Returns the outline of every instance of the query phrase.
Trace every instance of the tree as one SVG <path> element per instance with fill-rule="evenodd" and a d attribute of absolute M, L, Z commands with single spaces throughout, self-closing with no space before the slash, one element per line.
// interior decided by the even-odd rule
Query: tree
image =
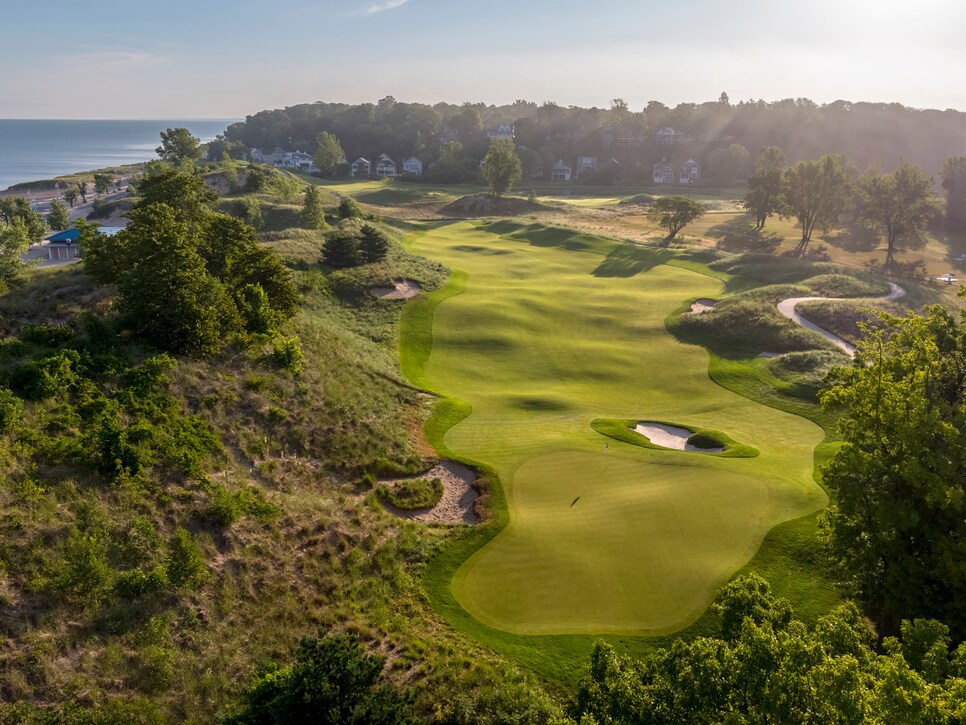
<path fill-rule="evenodd" d="M 388 251 L 389 245 L 387 238 L 381 232 L 371 225 L 367 224 L 360 229 L 359 250 L 364 261 L 368 263 L 372 263 L 380 261 L 385 258 Z"/>
<path fill-rule="evenodd" d="M 321 196 L 317 188 L 312 185 L 308 185 L 305 190 L 303 207 L 300 214 L 300 222 L 302 227 L 306 229 L 319 229 L 325 226 L 325 216 L 321 200 Z"/>
<path fill-rule="evenodd" d="M 781 213 L 785 205 L 786 185 L 784 170 L 787 164 L 784 154 L 778 146 L 769 146 L 760 150 L 755 162 L 755 172 L 748 180 L 748 191 L 743 203 L 746 208 L 754 214 L 756 221 L 756 229 L 763 229 L 768 217 L 776 213 Z"/>
<path fill-rule="evenodd" d="M 498 198 L 510 190 L 514 182 L 521 177 L 521 161 L 516 152 L 513 141 L 508 139 L 494 139 L 491 143 L 483 161 L 482 172 L 492 194 Z"/>
<path fill-rule="evenodd" d="M 82 181 L 77 183 L 77 189 L 78 193 L 81 197 L 83 203 L 86 204 L 87 202 L 87 194 L 89 190 L 88 182 Z"/>
<path fill-rule="evenodd" d="M 52 230 L 67 230 L 70 226 L 70 217 L 66 206 L 58 199 L 53 199 L 51 202 L 50 210 L 47 216 L 47 223 Z"/>
<path fill-rule="evenodd" d="M 219 194 L 208 188 L 201 176 L 186 173 L 170 168 L 164 168 L 153 175 L 139 180 L 136 189 L 139 198 L 134 207 L 136 209 L 154 205 L 163 204 L 173 210 L 180 220 L 192 223 L 200 223 L 210 212 Z"/>
<path fill-rule="evenodd" d="M 811 239 L 811 234 L 816 227 L 828 232 L 848 206 L 849 199 L 850 181 L 845 158 L 840 155 L 828 154 L 817 160 L 799 162 L 786 171 L 786 198 L 789 213 L 796 217 L 802 229 L 802 237 L 794 252 L 803 256 Z"/>
<path fill-rule="evenodd" d="M 893 267 L 895 247 L 898 241 L 920 245 L 924 243 L 924 232 L 929 219 L 940 209 L 933 197 L 933 180 L 918 167 L 902 160 L 894 172 L 885 174 L 872 169 L 858 180 L 858 220 L 867 228 L 875 233 L 884 235 L 887 243 L 885 267 Z"/>
<path fill-rule="evenodd" d="M 25 266 L 20 257 L 29 248 L 31 241 L 28 229 L 22 219 L 16 218 L 10 223 L 0 221 L 0 280 L 7 283 L 14 278 Z"/>
<path fill-rule="evenodd" d="M 23 222 L 31 243 L 40 243 L 49 229 L 47 223 L 43 217 L 33 209 L 31 204 L 25 197 L 6 197 L 0 199 L 0 221 L 12 223 L 18 220 Z"/>
<path fill-rule="evenodd" d="M 385 660 L 380 656 L 369 654 L 354 636 L 328 634 L 320 631 L 318 638 L 305 637 L 300 641 L 294 665 L 270 671 L 256 680 L 245 694 L 243 711 L 226 721 L 231 725 L 263 725 L 275 723 L 337 723 L 344 725 L 412 725 L 416 723 L 407 696 L 380 680 Z"/>
<path fill-rule="evenodd" d="M 946 194 L 946 223 L 949 228 L 957 230 L 966 229 L 966 156 L 949 158 L 941 170 L 942 186 Z"/>
<path fill-rule="evenodd" d="M 109 174 L 94 173 L 93 180 L 96 195 L 105 194 L 113 183 L 113 176 Z"/>
<path fill-rule="evenodd" d="M 68 187 L 63 193 L 63 197 L 65 201 L 67 201 L 72 210 L 78 197 L 78 190 L 74 187 Z"/>
<path fill-rule="evenodd" d="M 187 162 L 193 163 L 201 157 L 203 150 L 200 140 L 192 135 L 186 128 L 181 127 L 177 128 L 169 128 L 161 132 L 161 144 L 155 151 L 162 160 L 176 165 L 180 165 Z"/>
<path fill-rule="evenodd" d="M 703 214 L 705 210 L 701 204 L 685 196 L 675 195 L 676 196 L 661 197 L 655 201 L 651 213 L 657 219 L 660 226 L 668 231 L 667 241 L 673 239 L 680 230 Z"/>
<path fill-rule="evenodd" d="M 934 617 L 952 626 L 961 639 L 966 633 L 961 604 L 966 598 L 966 409 L 966 335 L 963 324 L 940 306 L 933 306 L 922 316 L 894 317 L 885 315 L 860 345 L 853 366 L 841 372 L 838 383 L 820 397 L 824 408 L 844 409 L 838 427 L 844 443 L 822 473 L 832 499 L 822 518 L 824 535 L 837 568 L 878 620 L 882 634 L 896 633 L 900 618 Z"/>
<path fill-rule="evenodd" d="M 323 258 L 326 265 L 335 268 L 344 268 L 356 266 L 361 262 L 358 239 L 352 234 L 344 230 L 339 229 L 327 234 L 323 246 Z"/>
<path fill-rule="evenodd" d="M 335 176 L 340 166 L 344 162 L 345 156 L 344 151 L 337 137 L 330 133 L 323 131 L 316 136 L 316 149 L 312 159 L 323 177 L 330 177 Z"/>

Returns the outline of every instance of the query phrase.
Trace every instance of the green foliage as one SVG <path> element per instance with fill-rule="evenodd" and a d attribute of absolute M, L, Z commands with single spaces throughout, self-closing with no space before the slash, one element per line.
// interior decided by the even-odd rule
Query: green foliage
<path fill-rule="evenodd" d="M 338 269 L 356 266 L 361 263 L 362 259 L 360 251 L 358 238 L 352 233 L 342 229 L 338 229 L 326 234 L 323 246 L 323 260 L 327 266 Z"/>
<path fill-rule="evenodd" d="M 101 195 L 107 192 L 113 183 L 114 179 L 112 174 L 94 173 L 93 178 L 94 187 L 96 195 Z"/>
<path fill-rule="evenodd" d="M 496 139 L 491 142 L 486 155 L 483 160 L 482 173 L 491 193 L 495 196 L 500 197 L 509 191 L 514 183 L 520 178 L 522 171 L 520 159 L 516 152 L 514 142 L 508 139 Z"/>
<path fill-rule="evenodd" d="M 97 225 L 83 220 L 77 220 L 76 225 L 80 230 L 78 242 L 85 270 L 100 283 L 107 284 L 116 282 L 120 277 L 124 268 L 131 262 L 127 254 L 126 245 L 127 238 L 123 235 L 109 237 L 99 232 Z"/>
<path fill-rule="evenodd" d="M 673 239 L 679 231 L 704 213 L 704 208 L 700 203 L 684 196 L 677 195 L 675 196 L 661 197 L 654 203 L 651 214 L 657 219 L 660 226 L 668 231 L 667 240 Z"/>
<path fill-rule="evenodd" d="M 948 228 L 955 230 L 966 229 L 966 156 L 951 157 L 945 161 L 941 173 L 942 180 L 941 184 L 946 196 L 946 224 Z"/>
<path fill-rule="evenodd" d="M 322 229 L 325 225 L 325 216 L 320 193 L 317 187 L 310 185 L 305 188 L 303 207 L 300 214 L 300 218 L 301 226 L 306 229 Z"/>
<path fill-rule="evenodd" d="M 67 230 L 71 225 L 68 209 L 64 203 L 58 199 L 52 199 L 50 206 L 50 210 L 47 216 L 47 223 L 52 230 Z"/>
<path fill-rule="evenodd" d="M 49 230 L 46 221 L 38 212 L 34 211 L 29 200 L 23 197 L 0 197 L 0 221 L 7 225 L 15 225 L 18 221 L 22 223 L 30 243 L 39 243 Z M 0 224 L 0 229 L 4 228 Z"/>
<path fill-rule="evenodd" d="M 205 511 L 206 516 L 223 526 L 229 526 L 246 515 L 260 521 L 268 521 L 281 513 L 281 508 L 267 501 L 257 488 L 251 487 L 232 492 L 220 485 L 210 485 L 208 489 L 211 499 Z"/>
<path fill-rule="evenodd" d="M 59 570 L 54 582 L 58 590 L 86 601 L 95 601 L 104 594 L 111 581 L 111 570 L 106 560 L 104 544 L 94 535 L 83 533 L 77 528 L 73 526 L 65 543 Z"/>
<path fill-rule="evenodd" d="M 286 173 L 277 173 L 274 177 L 272 184 L 272 191 L 276 198 L 283 203 L 288 204 L 294 204 L 298 199 L 302 186 L 298 179 Z"/>
<path fill-rule="evenodd" d="M 200 548 L 189 532 L 182 528 L 177 528 L 171 542 L 168 555 L 165 561 L 165 569 L 167 580 L 173 587 L 190 591 L 198 589 L 208 578 L 208 574 Z"/>
<path fill-rule="evenodd" d="M 789 215 L 796 217 L 802 229 L 802 238 L 795 252 L 803 255 L 810 241 L 812 232 L 816 228 L 826 231 L 834 225 L 848 206 L 851 186 L 848 161 L 842 155 L 828 154 L 817 160 L 800 161 L 785 172 L 785 188 L 786 210 Z"/>
<path fill-rule="evenodd" d="M 20 273 L 25 268 L 20 256 L 29 248 L 31 241 L 28 228 L 22 219 L 17 218 L 10 222 L 0 222 L 0 281 L 7 283 Z"/>
<path fill-rule="evenodd" d="M 784 172 L 787 162 L 783 152 L 778 146 L 768 146 L 760 150 L 756 159 L 754 173 L 748 180 L 748 191 L 744 200 L 744 207 L 755 215 L 757 229 L 762 229 L 768 217 L 777 213 L 781 214 L 785 207 L 786 183 Z"/>
<path fill-rule="evenodd" d="M 359 251 L 362 258 L 366 263 L 375 263 L 383 260 L 388 252 L 389 246 L 389 242 L 385 235 L 371 225 L 365 223 L 360 230 L 359 243 Z"/>
<path fill-rule="evenodd" d="M 136 189 L 138 200 L 134 207 L 135 212 L 156 205 L 166 205 L 174 212 L 179 221 L 195 224 L 201 222 L 210 211 L 218 197 L 217 193 L 208 188 L 200 175 L 184 173 L 175 169 L 165 168 L 150 176 L 146 176 L 137 183 Z"/>
<path fill-rule="evenodd" d="M 966 497 L 966 406 L 962 370 L 966 368 L 966 338 L 963 323 L 937 305 L 923 315 L 900 318 L 885 315 L 859 346 L 854 366 L 842 370 L 836 385 L 821 396 L 824 407 L 843 411 L 838 427 L 845 443 L 823 471 L 823 479 L 833 498 L 822 522 L 834 563 L 876 615 L 886 634 L 893 633 L 900 618 L 934 617 L 950 625 L 961 638 L 966 632 L 959 603 L 966 594 L 961 565 L 966 531 L 963 508 Z"/>
<path fill-rule="evenodd" d="M 79 354 L 73 350 L 64 350 L 54 355 L 22 363 L 13 368 L 10 374 L 10 386 L 23 398 L 29 400 L 41 400 L 65 393 L 77 382 L 76 368 L 80 360 Z"/>
<path fill-rule="evenodd" d="M 345 154 L 337 137 L 330 133 L 323 131 L 316 136 L 316 150 L 313 156 L 314 162 L 323 177 L 333 177 L 337 172 L 340 165 L 344 162 Z"/>
<path fill-rule="evenodd" d="M 276 313 L 271 306 L 267 295 L 260 285 L 247 284 L 236 292 L 236 306 L 247 331 L 260 334 L 266 334 L 275 330 L 277 323 Z"/>
<path fill-rule="evenodd" d="M 23 401 L 7 388 L 0 388 L 0 433 L 4 433 L 13 429 L 22 421 L 24 412 Z"/>
<path fill-rule="evenodd" d="M 232 725 L 248 725 L 272 723 L 319 722 L 366 725 L 408 725 L 416 722 L 408 703 L 408 698 L 391 686 L 379 681 L 384 659 L 367 653 L 355 637 L 348 635 L 333 635 L 320 632 L 319 638 L 305 637 L 300 641 L 294 666 L 271 670 L 257 679 L 245 694 L 243 710 L 226 721 Z"/>
<path fill-rule="evenodd" d="M 304 363 L 304 355 L 297 337 L 282 337 L 276 338 L 273 342 L 273 358 L 278 365 L 282 368 L 288 370 L 298 376 L 302 371 Z"/>
<path fill-rule="evenodd" d="M 203 150 L 199 139 L 192 136 L 187 128 L 169 128 L 161 132 L 161 145 L 154 150 L 162 160 L 179 166 L 184 162 L 194 162 L 201 158 Z"/>
<path fill-rule="evenodd" d="M 21 328 L 19 336 L 21 340 L 38 345 L 49 347 L 58 347 L 65 344 L 74 338 L 74 332 L 69 326 L 61 325 L 40 324 L 38 325 L 25 325 Z"/>
<path fill-rule="evenodd" d="M 359 205 L 352 199 L 345 196 L 341 198 L 337 211 L 339 218 L 344 219 L 365 218 L 365 213 Z"/>
<path fill-rule="evenodd" d="M 416 510 L 434 507 L 442 498 L 444 491 L 442 482 L 437 478 L 431 479 L 418 479 L 398 482 L 390 485 L 383 485 L 378 487 L 377 494 L 382 501 L 403 510 Z"/>

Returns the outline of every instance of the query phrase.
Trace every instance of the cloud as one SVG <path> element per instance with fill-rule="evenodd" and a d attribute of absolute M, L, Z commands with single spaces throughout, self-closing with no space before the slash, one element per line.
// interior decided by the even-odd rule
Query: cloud
<path fill-rule="evenodd" d="M 408 2 L 408 0 L 379 0 L 377 1 L 369 2 L 364 9 L 364 13 L 367 15 L 371 15 L 400 7 Z"/>

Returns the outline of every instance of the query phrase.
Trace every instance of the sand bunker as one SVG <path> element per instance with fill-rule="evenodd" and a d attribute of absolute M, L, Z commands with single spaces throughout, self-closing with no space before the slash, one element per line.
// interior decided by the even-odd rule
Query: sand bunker
<path fill-rule="evenodd" d="M 710 453 L 719 453 L 724 451 L 724 447 L 710 448 L 702 448 L 691 445 L 687 441 L 693 432 L 685 428 L 656 423 L 641 422 L 633 429 L 638 433 L 642 434 L 654 444 L 676 450 Z"/>
<path fill-rule="evenodd" d="M 434 508 L 410 511 L 401 509 L 385 503 L 382 504 L 387 510 L 399 517 L 426 523 L 477 524 L 481 522 L 474 505 L 480 493 L 473 486 L 477 478 L 473 470 L 455 461 L 443 460 L 432 469 L 419 477 L 429 479 L 438 478 L 442 482 L 444 490 L 443 496 Z M 385 481 L 390 484 L 395 481 Z"/>
<path fill-rule="evenodd" d="M 716 304 L 716 300 L 708 298 L 699 298 L 692 303 L 690 310 L 691 313 L 698 314 L 713 311 Z"/>
<path fill-rule="evenodd" d="M 370 292 L 376 297 L 382 299 L 402 299 L 411 298 L 417 295 L 422 289 L 420 284 L 413 280 L 404 280 L 394 284 L 393 286 L 376 286 L 370 288 Z"/>

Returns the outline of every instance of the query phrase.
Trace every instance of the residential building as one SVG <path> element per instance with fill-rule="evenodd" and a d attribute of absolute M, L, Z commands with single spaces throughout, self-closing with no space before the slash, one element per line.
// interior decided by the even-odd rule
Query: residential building
<path fill-rule="evenodd" d="M 598 160 L 596 156 L 577 156 L 575 172 L 578 177 L 580 177 L 582 173 L 589 171 L 595 171 L 598 167 Z"/>
<path fill-rule="evenodd" d="M 665 127 L 658 130 L 655 135 L 655 142 L 659 145 L 674 145 L 677 134 L 673 127 Z"/>
<path fill-rule="evenodd" d="M 423 166 L 421 160 L 414 156 L 413 156 L 403 162 L 403 173 L 415 176 L 418 176 L 422 174 Z"/>
<path fill-rule="evenodd" d="M 662 161 L 653 165 L 652 170 L 652 175 L 653 183 L 674 183 L 674 166 L 663 159 Z"/>
<path fill-rule="evenodd" d="M 377 161 L 376 168 L 376 175 L 383 177 L 394 177 L 397 175 L 396 170 L 396 166 L 392 159 L 387 154 L 382 153 Z"/>
<path fill-rule="evenodd" d="M 490 130 L 486 132 L 487 137 L 491 139 L 508 139 L 512 140 L 514 137 L 514 128 L 513 124 L 499 124 L 495 130 Z"/>
<path fill-rule="evenodd" d="M 561 160 L 557 160 L 559 161 L 553 166 L 551 180 L 554 181 L 570 181 L 572 177 L 572 167 Z"/>
<path fill-rule="evenodd" d="M 371 161 L 361 157 L 350 165 L 350 176 L 357 177 L 369 176 L 371 172 Z"/>
<path fill-rule="evenodd" d="M 679 183 L 683 184 L 692 183 L 699 181 L 701 177 L 700 172 L 700 165 L 692 159 L 688 159 L 681 167 L 680 172 Z"/>

